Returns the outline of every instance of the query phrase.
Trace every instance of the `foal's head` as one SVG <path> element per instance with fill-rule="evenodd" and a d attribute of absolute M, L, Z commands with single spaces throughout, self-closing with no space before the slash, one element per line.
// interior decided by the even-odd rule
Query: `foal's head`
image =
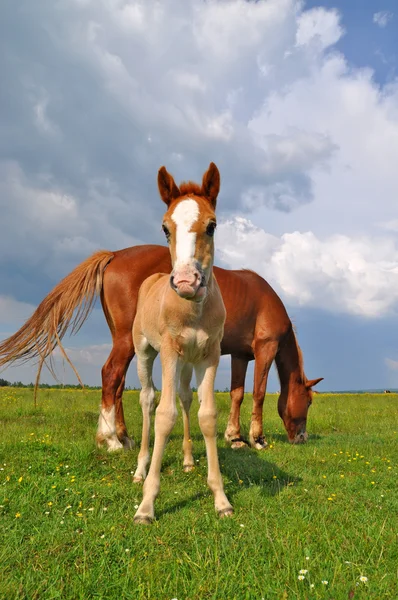
<path fill-rule="evenodd" d="M 202 186 L 190 182 L 182 183 L 178 188 L 172 176 L 168 173 L 165 167 L 160 168 L 158 175 L 158 185 L 161 198 L 166 204 L 168 208 L 163 220 L 163 228 L 170 250 L 173 269 L 170 278 L 170 285 L 180 297 L 198 302 L 202 301 L 206 297 L 207 289 L 212 271 L 214 252 L 214 242 L 213 238 L 216 226 L 215 208 L 220 186 L 220 174 L 215 164 L 211 163 L 203 177 Z"/>

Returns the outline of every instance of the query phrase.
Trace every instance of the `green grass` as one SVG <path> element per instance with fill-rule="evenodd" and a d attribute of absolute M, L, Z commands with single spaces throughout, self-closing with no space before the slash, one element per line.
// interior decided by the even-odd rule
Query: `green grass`
<path fill-rule="evenodd" d="M 58 599 L 120 598 L 164 600 L 211 599 L 243 600 L 320 598 L 337 599 L 398 598 L 398 542 L 398 395 L 316 395 L 307 425 L 311 436 L 306 446 L 289 446 L 276 410 L 276 395 L 267 396 L 265 407 L 265 430 L 270 447 L 264 452 L 228 449 L 222 439 L 229 408 L 228 394 L 218 394 L 219 418 L 219 454 L 226 492 L 236 511 L 232 519 L 218 519 L 214 512 L 213 496 L 207 487 L 205 449 L 196 420 L 197 402 L 192 408 L 195 470 L 187 475 L 182 472 L 182 426 L 180 418 L 165 452 L 161 481 L 161 492 L 156 504 L 157 521 L 149 527 L 134 525 L 132 520 L 143 491 L 131 482 L 139 449 L 126 453 L 109 454 L 95 448 L 94 442 L 100 397 L 99 391 L 40 391 L 38 406 L 34 408 L 31 390 L 6 388 L 0 390 L 0 599 Z M 137 392 L 125 393 L 126 417 L 130 432 L 139 441 L 141 418 Z M 243 432 L 246 436 L 252 402 L 248 395 L 243 406 Z M 298 580 L 300 569 L 307 569 L 304 580 Z"/>

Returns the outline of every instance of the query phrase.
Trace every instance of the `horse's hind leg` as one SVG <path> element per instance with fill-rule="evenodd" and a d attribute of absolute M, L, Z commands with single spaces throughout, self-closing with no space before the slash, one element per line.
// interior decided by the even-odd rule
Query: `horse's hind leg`
<path fill-rule="evenodd" d="M 128 449 L 132 447 L 132 442 L 128 435 L 125 423 L 122 402 L 122 396 L 124 385 L 126 372 L 131 361 L 134 355 L 134 349 L 131 332 L 123 337 L 114 337 L 112 350 L 102 369 L 102 400 L 96 440 L 99 446 L 106 442 L 109 451 L 114 451 L 124 448 Z"/>
<path fill-rule="evenodd" d="M 190 386 L 193 368 L 191 364 L 186 364 L 182 369 L 180 380 L 179 394 L 181 406 L 182 407 L 184 435 L 183 440 L 183 451 L 184 455 L 183 464 L 183 469 L 186 473 L 194 469 L 194 460 L 192 454 L 192 442 L 190 434 L 190 423 L 189 414 L 192 401 L 192 390 Z"/>
<path fill-rule="evenodd" d="M 241 438 L 240 431 L 240 410 L 244 395 L 244 387 L 246 374 L 248 363 L 248 359 L 231 356 L 231 390 L 230 394 L 231 398 L 231 407 L 227 427 L 224 436 L 226 441 L 231 444 L 232 448 L 236 449 L 246 445 L 246 442 Z"/>
<path fill-rule="evenodd" d="M 254 448 L 259 450 L 267 448 L 267 443 L 263 434 L 263 406 L 267 383 L 268 373 L 276 354 L 278 347 L 278 341 L 266 341 L 258 340 L 255 346 L 255 362 L 254 377 L 253 400 L 253 408 L 249 435 L 250 445 Z"/>

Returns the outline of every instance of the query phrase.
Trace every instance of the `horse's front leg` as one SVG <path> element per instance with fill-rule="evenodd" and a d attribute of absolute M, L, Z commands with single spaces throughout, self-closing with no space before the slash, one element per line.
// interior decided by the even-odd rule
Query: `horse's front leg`
<path fill-rule="evenodd" d="M 183 452 L 184 456 L 183 463 L 183 470 L 186 472 L 192 471 L 194 467 L 194 460 L 192 454 L 192 442 L 190 434 L 190 420 L 189 416 L 192 399 L 192 390 L 190 386 L 193 368 L 191 364 L 185 364 L 182 369 L 180 379 L 179 396 L 182 409 L 184 434 L 183 441 Z"/>
<path fill-rule="evenodd" d="M 253 408 L 250 427 L 249 438 L 251 447 L 260 450 L 264 449 L 268 446 L 263 433 L 263 407 L 269 370 L 275 357 L 278 347 L 278 341 L 266 341 L 260 340 L 256 342 L 254 354 L 255 356 L 254 382 L 253 393 Z"/>
<path fill-rule="evenodd" d="M 133 481 L 136 483 L 142 483 L 146 476 L 147 472 L 147 468 L 150 458 L 149 450 L 150 428 L 150 421 L 153 410 L 155 397 L 155 389 L 152 378 L 153 363 L 158 353 L 148 344 L 144 349 L 137 350 L 137 373 L 142 387 L 140 394 L 140 403 L 142 410 L 142 415 L 143 419 L 142 426 L 142 434 L 140 450 L 138 457 L 138 461 L 137 468 L 134 474 Z"/>
<path fill-rule="evenodd" d="M 205 440 L 208 465 L 208 484 L 214 495 L 215 501 L 215 509 L 220 516 L 228 516 L 233 513 L 233 509 L 224 492 L 223 483 L 220 471 L 218 458 L 216 437 L 217 429 L 217 414 L 214 395 L 214 384 L 220 353 L 218 345 L 206 360 L 195 366 L 200 406 L 198 414 L 199 424 Z"/>
<path fill-rule="evenodd" d="M 135 523 L 149 523 L 153 521 L 154 517 L 154 502 L 159 492 L 161 463 L 165 446 L 177 419 L 176 396 L 177 383 L 180 375 L 181 366 L 178 356 L 168 343 L 162 343 L 161 353 L 160 351 L 162 368 L 162 389 L 160 401 L 156 410 L 155 421 L 155 437 L 153 454 L 149 471 L 143 487 L 143 499 L 134 517 Z"/>

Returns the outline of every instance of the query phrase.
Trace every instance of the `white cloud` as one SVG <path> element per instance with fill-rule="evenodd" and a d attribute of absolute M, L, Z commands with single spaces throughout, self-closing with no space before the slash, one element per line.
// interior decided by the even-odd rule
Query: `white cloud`
<path fill-rule="evenodd" d="M 35 309 L 35 306 L 24 302 L 20 302 L 9 296 L 0 295 L 0 322 L 1 326 L 7 325 L 13 325 L 22 323 L 31 316 Z M 0 334 L 0 338 L 5 337 Z"/>
<path fill-rule="evenodd" d="M 305 46 L 313 43 L 317 44 L 323 49 L 336 43 L 342 36 L 344 32 L 340 24 L 340 16 L 336 9 L 328 11 L 321 7 L 316 7 L 301 14 L 298 19 L 298 26 L 296 36 L 296 42 L 298 46 Z"/>
<path fill-rule="evenodd" d="M 373 22 L 382 28 L 386 27 L 388 23 L 393 17 L 393 13 L 392 13 L 388 11 L 380 11 L 373 14 Z"/>
<path fill-rule="evenodd" d="M 113 344 L 99 344 L 97 345 L 90 345 L 83 347 L 73 347 L 65 346 L 64 348 L 66 353 L 74 365 L 78 368 L 83 365 L 88 365 L 102 367 L 109 355 Z M 63 362 L 64 358 L 61 351 L 58 347 L 54 350 L 53 355 L 57 362 L 58 363 Z"/>
<path fill-rule="evenodd" d="M 398 248 L 393 239 L 371 237 L 352 238 L 342 235 L 333 235 L 321 240 L 312 232 L 296 232 L 283 235 L 279 237 L 269 234 L 245 218 L 237 217 L 218 225 L 217 246 L 220 258 L 231 268 L 247 267 L 257 271 L 280 293 L 285 301 L 291 305 L 310 306 L 338 312 L 343 312 L 370 317 L 380 317 L 397 308 L 398 298 Z"/>
<path fill-rule="evenodd" d="M 354 69 L 333 47 L 344 33 L 339 12 L 320 7 L 309 10 L 294 0 L 270 0 L 266 2 L 174 0 L 140 2 L 133 0 L 60 0 L 49 9 L 45 0 L 21 0 L 23 9 L 17 11 L 10 2 L 0 25 L 0 33 L 7 50 L 0 58 L 4 78 L 1 89 L 0 190 L 3 235 L 0 241 L 0 265 L 3 271 L 1 292 L 32 304 L 77 263 L 99 247 L 114 249 L 140 243 L 160 241 L 161 206 L 156 189 L 156 170 L 164 163 L 177 179 L 199 179 L 211 159 L 219 165 L 223 179 L 219 205 L 220 215 L 245 214 L 246 240 L 260 246 L 264 255 L 259 268 L 267 275 L 265 256 L 287 276 L 272 275 L 279 289 L 302 304 L 316 306 L 319 299 L 328 309 L 368 315 L 390 310 L 395 302 L 395 292 L 379 300 L 376 288 L 393 288 L 396 253 L 392 238 L 380 239 L 380 226 L 390 232 L 395 231 L 398 140 L 398 84 L 376 85 L 371 69 Z M 241 267 L 240 248 L 223 247 L 236 258 L 234 265 Z M 32 27 L 33 18 L 41 23 L 43 35 L 37 38 Z M 246 266 L 255 266 L 256 260 L 250 255 Z M 366 253 L 367 244 L 375 255 Z"/>

